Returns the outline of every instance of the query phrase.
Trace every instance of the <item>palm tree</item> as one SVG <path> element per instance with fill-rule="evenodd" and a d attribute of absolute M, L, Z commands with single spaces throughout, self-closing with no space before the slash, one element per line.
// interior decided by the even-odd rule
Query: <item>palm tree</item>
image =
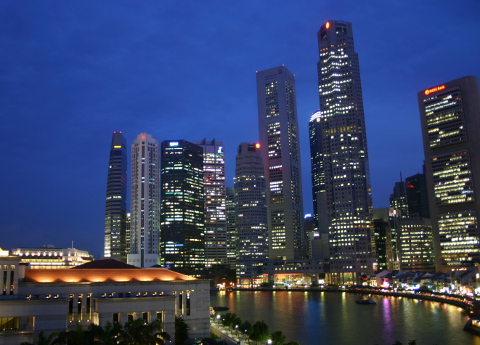
<path fill-rule="evenodd" d="M 114 345 L 118 344 L 118 338 L 122 336 L 123 329 L 120 323 L 115 323 L 113 324 L 108 321 L 104 328 L 98 325 L 92 324 L 88 327 L 88 330 L 91 334 L 94 339 L 96 344 L 107 345 Z"/>
<path fill-rule="evenodd" d="M 37 345 L 51 345 L 54 343 L 53 342 L 59 334 L 58 332 L 53 332 L 48 335 L 48 337 L 45 337 L 43 331 L 40 331 L 39 335 L 38 336 Z M 27 342 L 23 342 L 19 345 L 34 345 L 34 344 Z"/>
<path fill-rule="evenodd" d="M 188 340 L 189 336 L 189 327 L 181 317 L 175 317 L 175 345 L 184 345 L 184 343 Z"/>
<path fill-rule="evenodd" d="M 127 322 L 124 326 L 123 332 L 121 334 L 119 341 L 121 344 L 128 345 L 149 345 L 164 344 L 164 338 L 169 340 L 170 336 L 165 332 L 158 332 L 161 328 L 161 324 L 159 320 L 156 320 L 149 324 L 145 324 L 143 319 L 136 319 L 136 320 Z M 160 335 L 163 338 L 159 338 Z"/>

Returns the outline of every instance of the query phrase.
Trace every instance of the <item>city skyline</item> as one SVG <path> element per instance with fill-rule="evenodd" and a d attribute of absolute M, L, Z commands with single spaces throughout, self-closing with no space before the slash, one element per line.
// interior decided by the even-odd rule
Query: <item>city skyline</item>
<path fill-rule="evenodd" d="M 5 249 L 46 244 L 62 247 L 71 245 L 87 250 L 99 258 L 103 250 L 106 166 L 110 136 L 113 131 L 123 131 L 128 146 L 138 133 L 147 132 L 159 140 L 177 139 L 216 138 L 225 142 L 227 162 L 227 186 L 233 186 L 234 154 L 240 142 L 258 142 L 254 72 L 283 64 L 295 75 L 303 174 L 304 211 L 312 212 L 308 143 L 308 119 L 318 108 L 316 80 L 316 31 L 328 20 L 344 20 L 354 24 L 356 49 L 360 57 L 374 207 L 388 207 L 388 198 L 399 175 L 410 176 L 422 171 L 423 155 L 416 92 L 467 75 L 480 76 L 480 68 L 476 60 L 480 50 L 477 38 L 480 31 L 477 21 L 480 5 L 474 1 L 463 1 L 462 6 L 447 4 L 441 8 L 433 3 L 415 4 L 415 11 L 404 4 L 391 4 L 387 7 L 382 1 L 366 5 L 348 1 L 332 4 L 309 1 L 279 7 L 276 17 L 267 16 L 271 4 L 202 6 L 193 3 L 182 10 L 169 4 L 140 7 L 131 5 L 97 4 L 93 12 L 88 4 L 77 3 L 46 6 L 30 3 L 27 11 L 21 1 L 1 4 L 0 41 L 2 46 L 0 88 L 4 96 L 0 104 L 3 121 L 1 153 L 8 167 L 0 188 L 4 196 L 1 207 L 9 215 L 0 228 L 9 237 L 0 244 Z M 456 48 L 450 54 L 444 53 L 447 46 Z M 383 131 L 387 126 L 395 130 Z"/>

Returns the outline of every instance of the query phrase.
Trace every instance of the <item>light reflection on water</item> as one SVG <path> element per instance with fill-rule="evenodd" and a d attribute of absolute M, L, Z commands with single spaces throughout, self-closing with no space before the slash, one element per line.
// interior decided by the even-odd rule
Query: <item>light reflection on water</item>
<path fill-rule="evenodd" d="M 427 301 L 379 296 L 365 296 L 343 293 L 282 291 L 264 292 L 235 292 L 230 293 L 211 292 L 211 306 L 226 305 L 243 320 L 249 320 L 252 324 L 258 320 L 263 320 L 268 324 L 270 332 L 280 330 L 287 335 L 287 341 L 293 340 L 302 345 L 318 344 L 361 345 L 391 345 L 397 340 L 406 345 L 409 340 L 416 339 L 418 345 L 480 345 L 480 338 L 463 331 L 463 327 L 468 319 L 461 315 L 461 309 L 450 305 Z M 354 300 L 366 297 L 375 300 L 377 305 L 357 305 Z"/>

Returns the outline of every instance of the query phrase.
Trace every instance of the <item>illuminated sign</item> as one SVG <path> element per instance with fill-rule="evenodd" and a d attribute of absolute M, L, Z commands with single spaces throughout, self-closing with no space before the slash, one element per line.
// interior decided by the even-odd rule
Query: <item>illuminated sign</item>
<path fill-rule="evenodd" d="M 223 147 L 221 146 L 219 146 L 217 152 L 219 154 L 223 154 Z"/>
<path fill-rule="evenodd" d="M 442 86 L 438 86 L 433 88 L 427 89 L 424 91 L 425 95 L 429 95 L 430 94 L 438 91 L 443 90 L 446 88 L 445 85 L 440 85 Z"/>
<path fill-rule="evenodd" d="M 330 28 L 330 22 L 327 22 L 325 26 L 327 30 L 328 29 Z"/>
<path fill-rule="evenodd" d="M 120 145 L 115 145 L 114 148 L 122 148 L 121 144 L 120 146 L 118 146 Z"/>
<path fill-rule="evenodd" d="M 179 143 L 177 142 L 170 142 L 169 145 L 171 147 L 179 146 Z"/>

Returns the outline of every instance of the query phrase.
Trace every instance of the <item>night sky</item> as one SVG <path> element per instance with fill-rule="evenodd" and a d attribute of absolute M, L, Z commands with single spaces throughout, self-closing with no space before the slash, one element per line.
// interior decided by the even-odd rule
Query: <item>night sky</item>
<path fill-rule="evenodd" d="M 224 142 L 227 155 L 227 186 L 233 186 L 236 150 L 240 142 L 258 142 L 255 72 L 284 64 L 296 77 L 297 102 L 301 141 L 305 212 L 312 212 L 308 132 L 309 117 L 319 108 L 316 64 L 318 60 L 316 33 L 326 20 L 345 20 L 353 24 L 356 51 L 359 55 L 367 130 L 374 207 L 387 207 L 390 193 L 401 172 L 406 177 L 422 171 L 423 152 L 416 94 L 421 90 L 467 75 L 480 76 L 480 4 L 479 0 L 329 1 L 314 0 L 280 1 L 189 1 L 78 1 L 42 1 L 2 0 L 0 4 L 0 151 L 1 158 L 0 207 L 2 214 L 0 247 L 5 249 L 52 244 L 58 247 L 74 247 L 90 251 L 98 259 L 103 253 L 103 232 L 106 180 L 112 131 L 123 131 L 129 147 L 139 132 L 151 133 L 158 141 L 180 139 L 190 140 L 215 139 Z"/>

